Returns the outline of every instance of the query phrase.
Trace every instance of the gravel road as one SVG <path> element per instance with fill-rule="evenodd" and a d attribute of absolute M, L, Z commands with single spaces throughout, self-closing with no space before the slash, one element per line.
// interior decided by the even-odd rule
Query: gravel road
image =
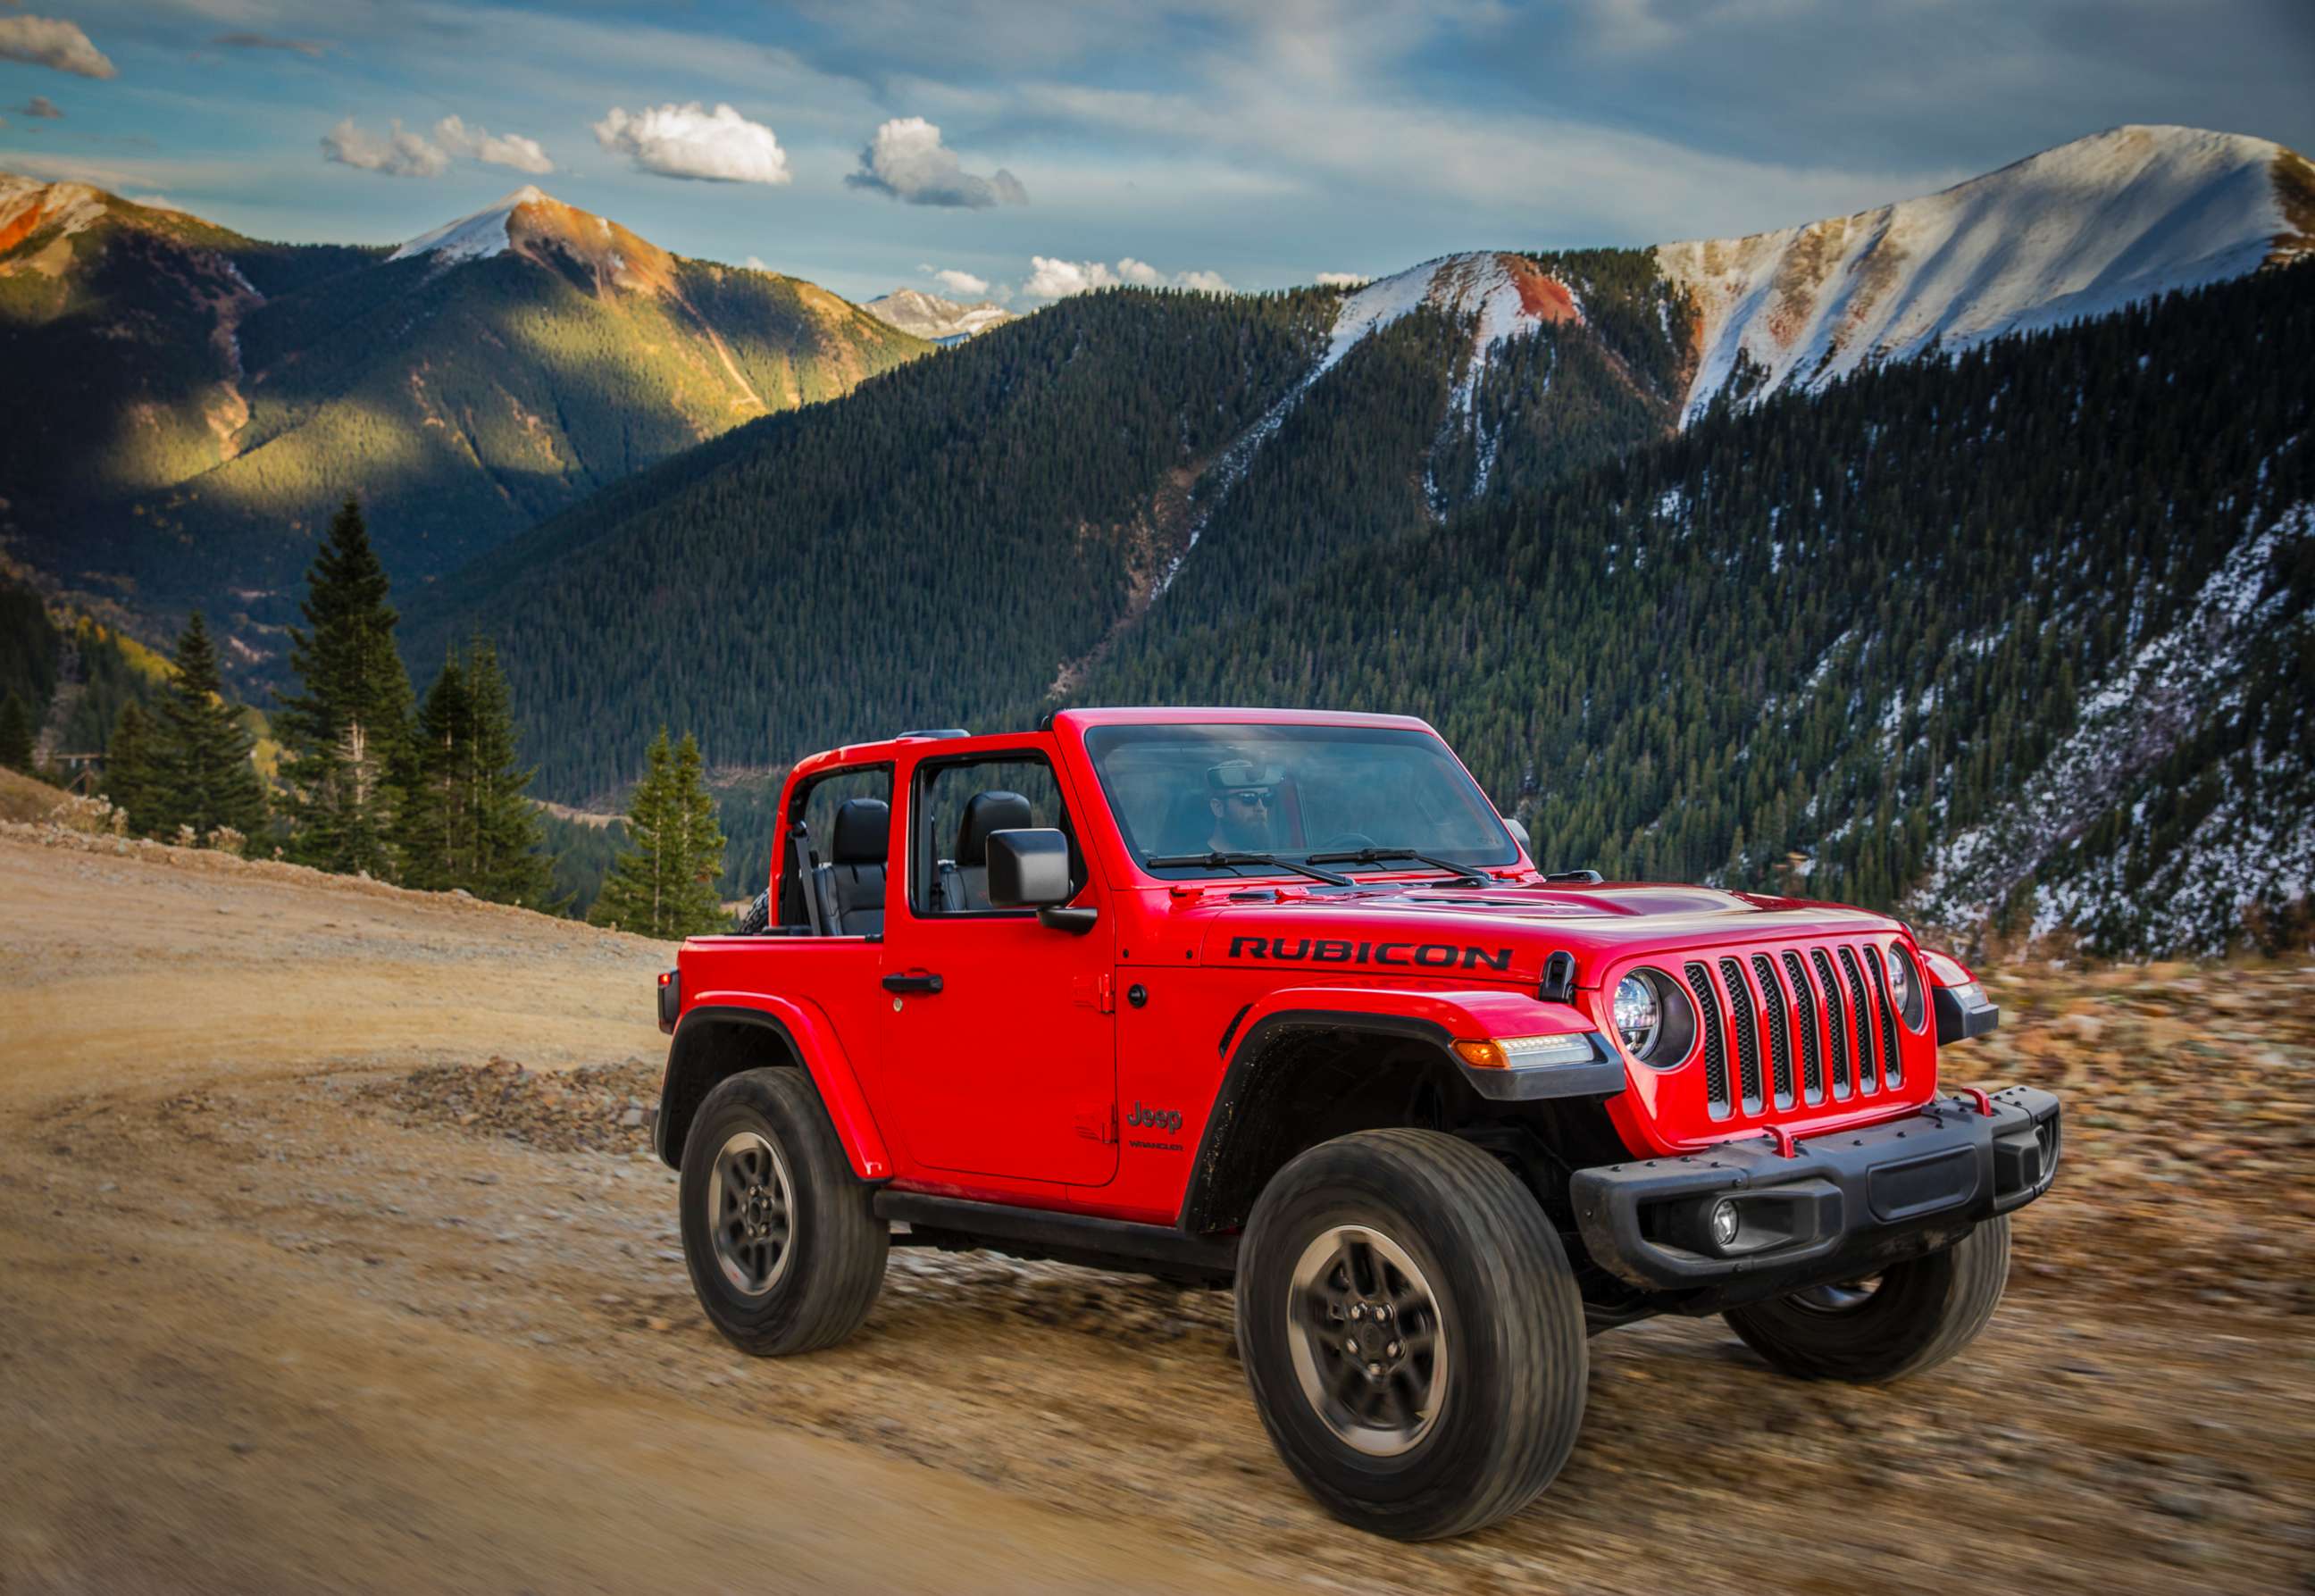
<path fill-rule="evenodd" d="M 1313 1510 L 1274 1460 L 1244 1396 L 1225 1295 L 995 1258 L 900 1252 L 866 1330 L 835 1352 L 782 1362 L 740 1358 L 700 1320 L 678 1251 L 671 1176 L 642 1147 L 663 1042 L 648 1020 L 650 981 L 669 947 L 490 906 L 203 856 L 0 829 L 0 1589 L 788 1590 L 1856 1591 L 2026 1583 L 2044 1592 L 2315 1591 L 2315 1014 L 2309 966 L 2019 974 L 1995 986 L 2011 1022 L 1968 1061 L 1986 1078 L 2049 1084 L 2069 1095 L 2070 1149 L 2058 1192 L 2018 1220 L 2013 1291 L 1977 1348 L 1932 1378 L 1880 1391 L 1809 1386 L 1772 1376 L 1716 1321 L 1651 1323 L 1595 1340 L 1585 1436 L 1555 1489 L 1516 1520 L 1464 1541 L 1412 1548 L 1352 1536 Z"/>

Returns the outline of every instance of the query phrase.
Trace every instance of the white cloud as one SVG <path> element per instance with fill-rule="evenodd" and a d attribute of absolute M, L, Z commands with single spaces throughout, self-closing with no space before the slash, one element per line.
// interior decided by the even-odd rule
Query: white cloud
<path fill-rule="evenodd" d="M 342 119 L 320 140 L 325 161 L 395 177 L 430 178 L 441 175 L 450 165 L 450 154 L 419 133 L 405 130 L 398 118 L 390 121 L 390 134 L 383 138 L 359 129 L 350 117 Z"/>
<path fill-rule="evenodd" d="M 749 253 L 745 259 L 743 263 L 749 269 L 758 270 L 769 270 L 770 269 L 759 255 Z"/>
<path fill-rule="evenodd" d="M 1002 167 L 986 178 L 962 170 L 959 156 L 942 144 L 940 129 L 921 117 L 909 117 L 884 121 L 862 153 L 860 169 L 846 177 L 847 186 L 884 193 L 910 204 L 981 208 L 1001 204 L 1027 204 L 1028 194 L 1016 177 Z"/>
<path fill-rule="evenodd" d="M 444 117 L 433 129 L 434 140 L 450 154 L 534 174 L 547 174 L 554 170 L 554 164 L 536 140 L 515 135 L 493 135 L 480 128 L 468 129 L 457 115 Z"/>
<path fill-rule="evenodd" d="M 1315 281 L 1317 286 L 1353 288 L 1360 288 L 1373 280 L 1370 275 L 1353 272 L 1323 271 L 1316 275 Z"/>
<path fill-rule="evenodd" d="M 981 297 L 989 294 L 990 285 L 986 279 L 958 269 L 936 269 L 928 264 L 920 264 L 919 270 L 951 292 L 972 297 Z"/>
<path fill-rule="evenodd" d="M 48 67 L 94 79 L 110 79 L 117 76 L 117 68 L 92 42 L 77 24 L 65 20 L 29 14 L 0 17 L 0 58 Z"/>
<path fill-rule="evenodd" d="M 1022 290 L 1030 298 L 1056 299 L 1099 288 L 1124 286 L 1152 288 L 1167 286 L 1214 293 L 1232 293 L 1229 284 L 1218 274 L 1210 270 L 1187 270 L 1166 275 L 1147 262 L 1130 257 L 1122 257 L 1114 267 L 1101 262 L 1076 262 L 1033 255 L 1031 274 Z"/>
<path fill-rule="evenodd" d="M 592 128 L 602 148 L 626 155 L 639 169 L 677 178 L 776 185 L 792 182 L 786 155 L 770 128 L 746 120 L 729 104 L 718 104 L 712 114 L 696 102 L 682 105 L 669 103 L 631 114 L 616 106 Z"/>

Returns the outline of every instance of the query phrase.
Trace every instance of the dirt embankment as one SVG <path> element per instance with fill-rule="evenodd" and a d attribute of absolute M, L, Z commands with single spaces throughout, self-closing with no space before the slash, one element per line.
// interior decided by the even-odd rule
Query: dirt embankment
<path fill-rule="evenodd" d="M 740 1358 L 700 1320 L 680 1264 L 670 1175 L 642 1146 L 662 1045 L 648 1010 L 666 946 L 475 904 L 164 849 L 122 852 L 0 827 L 0 1589 L 649 1589 L 1569 1591 L 1948 1589 L 2018 1579 L 2054 1591 L 2304 1590 L 2315 1573 L 2315 1360 L 2310 1356 L 2315 1026 L 2308 967 L 2033 975 L 1994 983 L 2006 1027 L 1953 1060 L 1980 1078 L 2049 1084 L 2069 1098 L 2069 1145 L 2059 1190 L 2018 1221 L 2014 1290 L 1976 1349 L 1934 1377 L 1880 1391 L 1809 1386 L 1770 1376 L 1715 1321 L 1649 1324 L 1594 1341 L 1590 1417 L 1574 1460 L 1540 1503 L 1482 1536 L 1416 1548 L 1355 1538 L 1315 1512 L 1269 1452 L 1232 1356 L 1228 1298 L 1043 1264 L 900 1252 L 865 1331 L 833 1352 L 780 1362 Z"/>

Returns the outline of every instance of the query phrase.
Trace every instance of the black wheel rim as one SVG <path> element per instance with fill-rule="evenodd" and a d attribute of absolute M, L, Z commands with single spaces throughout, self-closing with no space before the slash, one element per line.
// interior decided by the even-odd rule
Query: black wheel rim
<path fill-rule="evenodd" d="M 1289 1285 L 1288 1336 L 1298 1383 L 1311 1408 L 1337 1439 L 1362 1453 L 1386 1458 L 1411 1451 L 1432 1432 L 1445 1399 L 1451 1366 L 1440 1309 L 1432 1287 L 1406 1250 L 1370 1226 L 1346 1224 L 1327 1228 L 1309 1242 L 1292 1272 Z"/>
<path fill-rule="evenodd" d="M 774 1143 L 757 1131 L 741 1130 L 727 1139 L 714 1160 L 705 1198 L 714 1258 L 725 1282 L 742 1296 L 759 1297 L 770 1291 L 784 1275 L 791 1255 L 794 1193 L 785 1165 Z"/>

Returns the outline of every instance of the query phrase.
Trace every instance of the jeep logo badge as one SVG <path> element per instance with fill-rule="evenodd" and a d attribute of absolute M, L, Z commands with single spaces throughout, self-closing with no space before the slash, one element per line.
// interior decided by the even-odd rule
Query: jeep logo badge
<path fill-rule="evenodd" d="M 1148 1127 L 1170 1131 L 1179 1131 L 1183 1122 L 1181 1112 L 1158 1109 L 1145 1109 L 1137 1099 L 1132 1112 L 1124 1123 L 1131 1127 Z"/>

